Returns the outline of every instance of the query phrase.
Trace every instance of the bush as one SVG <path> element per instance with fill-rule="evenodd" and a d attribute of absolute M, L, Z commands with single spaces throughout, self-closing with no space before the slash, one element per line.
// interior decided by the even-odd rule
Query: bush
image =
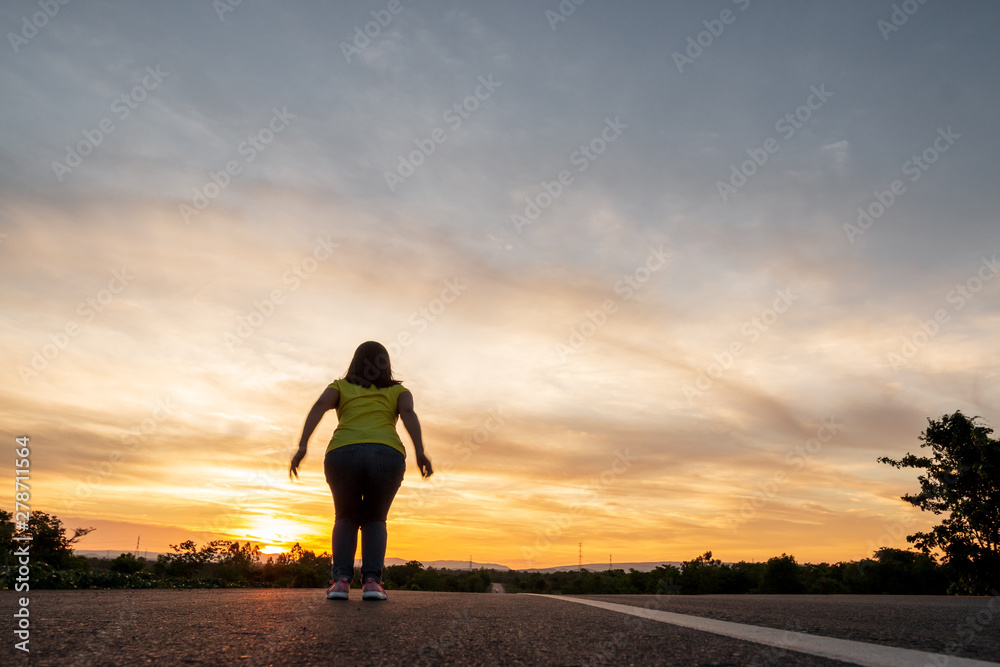
<path fill-rule="evenodd" d="M 123 553 L 110 562 L 109 569 L 114 572 L 128 575 L 142 571 L 145 567 L 145 562 L 137 559 L 132 553 Z"/>
<path fill-rule="evenodd" d="M 804 589 L 799 573 L 800 569 L 793 556 L 783 554 L 779 557 L 773 557 L 766 562 L 759 590 L 763 593 L 788 594 L 802 593 Z"/>

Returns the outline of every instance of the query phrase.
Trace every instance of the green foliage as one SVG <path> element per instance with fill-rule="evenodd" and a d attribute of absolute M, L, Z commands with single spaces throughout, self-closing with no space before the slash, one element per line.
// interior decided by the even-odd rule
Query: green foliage
<path fill-rule="evenodd" d="M 557 594 L 673 594 L 679 591 L 678 579 L 681 571 L 670 565 L 662 565 L 649 572 L 643 572 L 631 569 L 627 572 L 621 569 L 600 571 L 574 570 L 549 573 L 489 570 L 479 570 L 480 575 L 490 577 L 490 588 L 493 583 L 501 583 L 508 593 L 524 592 Z"/>
<path fill-rule="evenodd" d="M 429 568 L 425 569 L 419 561 L 411 561 L 403 565 L 386 566 L 383 570 L 383 584 L 387 589 L 447 591 L 452 592 L 489 592 L 492 582 L 490 570 L 481 569 L 473 571 Z"/>
<path fill-rule="evenodd" d="M 925 594 L 935 591 L 946 590 L 948 586 L 946 571 L 940 567 L 931 555 L 891 548 L 881 548 L 874 553 L 874 562 L 868 571 L 871 582 L 876 582 L 879 593 L 890 594 Z"/>
<path fill-rule="evenodd" d="M 211 543 L 199 550 L 194 541 L 188 540 L 178 545 L 170 545 L 176 554 L 160 554 L 154 566 L 154 572 L 162 576 L 192 579 L 204 570 L 206 564 L 212 561 L 215 555 L 215 550 Z"/>
<path fill-rule="evenodd" d="M 724 566 L 721 561 L 711 557 L 713 552 L 709 551 L 693 560 L 682 563 L 680 581 L 681 591 L 686 594 L 709 594 L 726 592 L 729 568 Z"/>
<path fill-rule="evenodd" d="M 766 564 L 760 582 L 760 593 L 793 594 L 803 592 L 805 587 L 800 577 L 800 568 L 793 557 L 783 554 L 779 557 L 771 557 Z"/>
<path fill-rule="evenodd" d="M 215 574 L 226 582 L 236 583 L 250 579 L 260 564 L 260 548 L 256 545 L 251 546 L 249 542 L 241 546 L 238 541 L 216 541 L 211 544 L 216 551 L 216 563 Z"/>
<path fill-rule="evenodd" d="M 13 514 L 0 508 L 0 557 L 4 558 L 2 564 L 7 565 L 10 558 L 14 550 L 15 541 L 13 540 L 15 527 L 13 521 Z"/>
<path fill-rule="evenodd" d="M 665 563 L 648 572 L 616 570 L 576 570 L 546 573 L 486 569 L 464 570 L 425 568 L 419 561 L 383 568 L 383 578 L 386 589 L 489 593 L 493 583 L 501 583 L 509 593 L 604 594 L 807 593 L 879 593 L 943 595 L 957 575 L 950 565 L 941 565 L 929 554 L 885 548 L 857 562 L 798 564 L 792 555 L 783 554 L 764 563 L 724 563 L 708 552 L 676 567 Z M 263 564 L 258 547 L 220 539 L 200 547 L 190 540 L 172 546 L 173 554 L 161 554 L 153 564 L 126 552 L 114 559 L 87 559 L 65 554 L 79 534 L 67 538 L 58 518 L 41 513 L 32 528 L 45 538 L 31 545 L 31 588 L 101 588 L 326 587 L 329 583 L 331 558 L 327 552 L 318 555 L 295 544 L 289 553 L 268 558 Z M 0 589 L 14 588 L 18 565 L 11 556 L 14 545 L 9 512 L 0 511 Z"/>
<path fill-rule="evenodd" d="M 403 565 L 389 566 L 383 569 L 383 583 L 401 589 L 410 586 L 415 575 L 419 572 L 423 570 L 423 565 L 417 561 L 410 561 Z"/>
<path fill-rule="evenodd" d="M 131 553 L 122 553 L 111 562 L 108 569 L 114 572 L 127 575 L 136 573 L 145 569 L 145 560 L 139 560 Z"/>
<path fill-rule="evenodd" d="M 898 460 L 880 456 L 879 461 L 897 468 L 911 468 L 926 471 L 918 477 L 921 492 L 902 496 L 903 500 L 925 511 L 945 516 L 939 525 L 926 532 L 918 532 L 906 538 L 927 554 L 940 549 L 949 568 L 954 574 L 952 590 L 959 593 L 984 594 L 1000 587 L 1000 441 L 990 438 L 993 429 L 976 423 L 977 417 L 969 418 L 958 411 L 937 420 L 928 419 L 929 426 L 920 436 L 921 448 L 930 447 L 931 456 L 908 454 Z"/>
<path fill-rule="evenodd" d="M 73 555 L 72 547 L 82 537 L 94 530 L 93 528 L 76 528 L 71 536 L 67 536 L 65 528 L 57 517 L 41 511 L 33 511 L 28 516 L 27 529 L 20 534 L 31 536 L 30 545 L 32 564 L 43 563 L 57 569 L 85 569 L 85 560 Z M 15 548 L 13 514 L 0 508 L 0 525 L 4 526 L 0 534 L 0 560 L 4 564 L 10 564 L 10 557 Z"/>

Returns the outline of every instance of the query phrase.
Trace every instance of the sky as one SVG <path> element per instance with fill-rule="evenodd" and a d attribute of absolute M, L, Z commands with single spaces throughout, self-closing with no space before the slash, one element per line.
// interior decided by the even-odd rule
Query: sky
<path fill-rule="evenodd" d="M 321 460 L 337 419 L 328 412 L 313 437 L 298 482 L 286 474 L 308 409 L 366 339 L 387 345 L 397 377 L 412 391 L 435 476 L 422 481 L 406 434 L 408 472 L 389 515 L 388 558 L 466 560 L 529 568 L 585 562 L 687 561 L 709 550 L 724 561 L 761 560 L 787 552 L 803 563 L 858 559 L 935 523 L 899 498 L 917 489 L 916 474 L 876 462 L 919 450 L 926 421 L 959 410 L 998 424 L 1000 303 L 996 119 L 999 6 L 989 2 L 579 2 L 269 2 L 253 0 L 51 3 L 16 0 L 0 9 L 5 41 L 0 72 L 0 342 L 0 411 L 5 440 L 30 436 L 31 508 L 56 514 L 69 528 L 94 527 L 78 549 L 167 551 L 184 540 L 236 539 L 279 553 L 293 545 L 328 552 L 334 511 Z M 13 477 L 13 452 L 0 465 Z"/>

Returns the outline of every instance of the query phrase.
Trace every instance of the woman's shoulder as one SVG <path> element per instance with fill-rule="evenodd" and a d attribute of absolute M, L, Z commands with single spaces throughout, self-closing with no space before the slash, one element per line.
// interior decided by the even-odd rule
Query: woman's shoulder
<path fill-rule="evenodd" d="M 404 386 L 401 382 L 395 382 L 387 387 L 379 387 L 372 385 L 364 386 L 350 382 L 347 378 L 339 378 L 327 386 L 342 391 L 346 389 L 375 391 L 388 393 L 392 395 L 397 395 L 403 392 L 409 392 L 409 389 Z"/>

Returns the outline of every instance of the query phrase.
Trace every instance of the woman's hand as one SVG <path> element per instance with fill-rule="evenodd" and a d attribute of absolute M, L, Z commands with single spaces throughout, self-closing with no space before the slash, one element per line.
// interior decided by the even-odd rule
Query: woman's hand
<path fill-rule="evenodd" d="M 297 480 L 298 474 L 297 470 L 306 454 L 306 449 L 300 448 L 292 458 L 289 471 L 289 478 L 292 479 L 293 474 Z"/>
<path fill-rule="evenodd" d="M 417 465 L 421 472 L 422 477 L 427 478 L 433 474 L 433 470 L 429 459 L 423 452 L 419 452 L 416 456 Z"/>
<path fill-rule="evenodd" d="M 413 442 L 417 464 L 420 470 L 422 477 L 427 478 L 433 474 L 431 463 L 424 452 L 420 424 L 413 407 L 413 398 L 411 392 L 405 391 L 398 396 L 397 403 L 397 412 Z"/>

